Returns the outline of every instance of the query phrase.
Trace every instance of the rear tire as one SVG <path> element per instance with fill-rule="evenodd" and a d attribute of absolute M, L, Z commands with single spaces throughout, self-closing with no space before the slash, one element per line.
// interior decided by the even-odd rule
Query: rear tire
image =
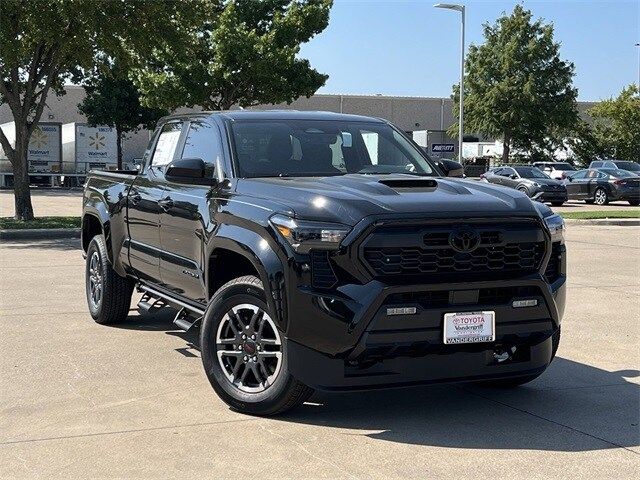
<path fill-rule="evenodd" d="M 514 388 L 530 382 L 534 380 L 544 373 L 544 371 L 537 374 L 518 377 L 495 380 L 481 382 L 477 383 L 482 386 L 497 388 Z M 552 336 L 552 354 L 550 363 L 554 360 L 559 346 L 561 331 L 560 326 Z"/>
<path fill-rule="evenodd" d="M 96 235 L 91 241 L 87 250 L 85 276 L 86 274 L 86 293 L 89 310 L 92 317 L 97 323 L 106 325 L 121 322 L 127 318 L 130 306 L 134 283 L 126 277 L 122 277 L 114 271 L 109 261 L 105 239 L 102 235 Z"/>
<path fill-rule="evenodd" d="M 296 380 L 288 371 L 287 343 L 273 320 L 274 316 L 267 306 L 262 282 L 256 276 L 243 276 L 225 284 L 216 292 L 205 312 L 200 333 L 201 355 L 205 372 L 213 388 L 222 400 L 235 410 L 252 415 L 264 416 L 280 414 L 301 404 L 313 393 L 313 389 Z"/>

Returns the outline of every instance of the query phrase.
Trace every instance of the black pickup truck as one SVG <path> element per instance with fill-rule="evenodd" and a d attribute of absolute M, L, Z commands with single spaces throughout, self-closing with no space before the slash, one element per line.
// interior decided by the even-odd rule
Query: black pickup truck
<path fill-rule="evenodd" d="M 236 410 L 259 415 L 277 414 L 303 402 L 316 389 L 336 391 L 419 385 L 428 383 L 470 381 L 503 387 L 516 386 L 536 378 L 550 365 L 558 347 L 565 300 L 566 264 L 562 219 L 521 192 L 462 178 L 460 165 L 450 161 L 434 162 L 403 133 L 385 120 L 331 113 L 238 111 L 180 115 L 163 118 L 153 135 L 140 172 L 94 172 L 88 176 L 83 199 L 82 247 L 86 256 L 86 291 L 90 313 L 97 323 L 110 324 L 127 319 L 134 287 L 142 296 L 137 308 L 150 312 L 166 307 L 177 309 L 174 324 L 183 329 L 199 327 L 201 355 L 207 377 L 220 397 Z"/>

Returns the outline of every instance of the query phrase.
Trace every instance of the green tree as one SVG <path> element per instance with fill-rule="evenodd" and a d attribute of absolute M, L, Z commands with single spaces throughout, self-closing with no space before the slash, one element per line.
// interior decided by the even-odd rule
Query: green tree
<path fill-rule="evenodd" d="M 640 92 L 637 86 L 632 84 L 622 90 L 618 96 L 598 103 L 587 112 L 594 120 L 593 128 L 591 134 L 595 137 L 598 147 L 598 156 L 630 160 L 640 161 Z"/>
<path fill-rule="evenodd" d="M 228 109 L 234 105 L 247 106 L 268 103 L 291 102 L 301 96 L 310 96 L 325 83 L 327 76 L 315 71 L 306 59 L 297 58 L 301 45 L 326 28 L 332 0 L 231 0 L 224 3 L 216 20 L 203 26 L 192 39 L 190 47 L 185 51 L 170 48 L 156 53 L 154 61 L 138 72 L 137 79 L 147 104 L 169 109 L 198 106 L 208 110 Z"/>
<path fill-rule="evenodd" d="M 39 121 L 50 92 L 62 96 L 65 80 L 79 80 L 85 71 L 91 71 L 97 54 L 102 53 L 110 57 L 126 57 L 133 53 L 140 59 L 166 44 L 175 44 L 179 38 L 190 33 L 191 25 L 199 25 L 209 12 L 199 0 L 177 2 L 149 0 L 127 1 L 61 0 L 1 0 L 0 5 L 0 100 L 8 105 L 16 125 L 15 143 L 11 144 L 4 133 L 0 132 L 0 144 L 12 165 L 14 179 L 15 219 L 30 220 L 34 215 L 30 196 L 27 154 L 29 140 Z"/>
<path fill-rule="evenodd" d="M 85 82 L 84 87 L 87 94 L 83 102 L 78 105 L 79 111 L 86 116 L 90 125 L 107 125 L 115 128 L 117 141 L 117 156 L 118 168 L 122 169 L 122 140 L 127 133 L 134 132 L 141 128 L 153 129 L 158 119 L 167 114 L 166 110 L 142 106 L 140 102 L 140 91 L 128 77 L 128 71 L 118 63 L 105 60 L 96 70 L 93 76 Z"/>
<path fill-rule="evenodd" d="M 572 85 L 574 67 L 572 63 L 561 60 L 559 53 L 560 45 L 553 40 L 553 26 L 538 20 L 533 21 L 531 12 L 517 4 L 512 13 L 501 17 L 493 24 L 483 25 L 485 41 L 482 45 L 471 45 L 465 61 L 465 96 L 464 100 L 465 130 L 500 139 L 504 142 L 503 162 L 508 162 L 512 147 L 528 150 L 547 148 L 554 140 L 553 135 L 568 129 L 578 120 L 576 101 L 577 91 Z M 454 113 L 458 114 L 459 84 L 454 89 Z M 450 127 L 450 134 L 457 137 L 457 124 Z"/>

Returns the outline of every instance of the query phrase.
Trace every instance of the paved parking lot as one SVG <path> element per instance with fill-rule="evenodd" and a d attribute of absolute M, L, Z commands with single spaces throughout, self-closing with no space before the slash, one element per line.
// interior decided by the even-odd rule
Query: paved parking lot
<path fill-rule="evenodd" d="M 175 331 L 169 314 L 142 317 L 132 311 L 129 321 L 115 328 L 93 324 L 85 307 L 82 259 L 76 239 L 0 245 L 0 351 L 0 478 L 232 478 L 377 478 L 503 478 L 507 479 L 592 478 L 637 478 L 640 473 L 640 350 L 639 345 L 640 227 L 570 226 L 568 233 L 570 286 L 561 344 L 557 358 L 546 374 L 528 386 L 512 391 L 494 391 L 473 386 L 445 386 L 342 395 L 317 394 L 301 408 L 283 417 L 269 419 L 253 418 L 230 411 L 211 391 L 200 364 L 196 335 Z"/>
<path fill-rule="evenodd" d="M 34 189 L 32 192 L 32 200 L 36 216 L 80 216 L 82 209 L 82 190 L 46 189 Z M 560 212 L 565 211 L 570 212 L 579 211 L 640 209 L 640 207 L 631 207 L 628 202 L 614 202 L 604 206 L 588 205 L 582 201 L 569 201 L 561 207 L 553 207 L 553 210 Z M 14 216 L 13 195 L 12 191 L 6 190 L 0 190 L 0 216 Z"/>

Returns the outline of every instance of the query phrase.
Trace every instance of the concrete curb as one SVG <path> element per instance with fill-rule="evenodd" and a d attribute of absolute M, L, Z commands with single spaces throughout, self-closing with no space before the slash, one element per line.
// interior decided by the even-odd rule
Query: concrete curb
<path fill-rule="evenodd" d="M 604 226 L 640 226 L 640 219 L 576 219 L 566 219 L 565 222 L 568 225 L 584 225 L 593 226 L 597 225 Z"/>
<path fill-rule="evenodd" d="M 80 238 L 81 228 L 70 228 L 68 229 L 10 229 L 0 230 L 0 240 L 32 240 L 55 239 L 61 239 Z"/>

